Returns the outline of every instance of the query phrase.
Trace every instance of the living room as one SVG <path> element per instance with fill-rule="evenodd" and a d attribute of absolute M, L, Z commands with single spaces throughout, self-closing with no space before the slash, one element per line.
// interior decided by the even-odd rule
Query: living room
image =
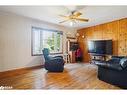
<path fill-rule="evenodd" d="M 127 77 L 126 75 L 127 71 L 126 67 L 127 67 L 127 29 L 127 13 L 123 10 L 127 10 L 127 6 L 0 6 L 0 69 L 0 83 L 1 89 L 64 89 L 120 89 L 127 88 Z"/>

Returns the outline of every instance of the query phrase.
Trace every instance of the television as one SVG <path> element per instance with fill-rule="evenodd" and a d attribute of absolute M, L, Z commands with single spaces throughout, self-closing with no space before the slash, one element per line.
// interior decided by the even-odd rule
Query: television
<path fill-rule="evenodd" d="M 90 53 L 98 55 L 112 55 L 112 40 L 90 40 L 92 41 L 88 41 L 88 53 Z"/>

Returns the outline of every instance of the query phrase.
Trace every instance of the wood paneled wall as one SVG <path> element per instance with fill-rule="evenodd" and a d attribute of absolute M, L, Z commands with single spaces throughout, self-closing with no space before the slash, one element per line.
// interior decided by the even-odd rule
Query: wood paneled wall
<path fill-rule="evenodd" d="M 90 40 L 97 40 L 102 39 L 100 40 L 105 39 L 105 40 L 108 39 L 112 39 L 113 41 L 113 55 L 116 55 L 127 56 L 127 18 L 125 18 L 123 19 L 118 20 L 111 22 L 107 23 L 94 26 L 86 28 L 85 28 L 78 30 L 78 32 L 80 35 L 78 38 L 78 40 L 80 47 L 83 52 L 83 61 L 85 62 L 89 62 L 90 58 L 89 54 L 88 53 L 88 49 L 87 42 Z M 84 37 L 84 38 L 82 37 L 83 35 Z"/>

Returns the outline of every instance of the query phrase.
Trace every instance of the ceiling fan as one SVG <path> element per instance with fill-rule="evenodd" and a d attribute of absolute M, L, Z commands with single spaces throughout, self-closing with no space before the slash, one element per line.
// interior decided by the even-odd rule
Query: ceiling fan
<path fill-rule="evenodd" d="M 73 11 L 72 10 L 71 15 L 67 16 L 63 15 L 59 15 L 59 16 L 64 18 L 65 20 L 58 23 L 63 23 L 69 21 L 76 23 L 76 21 L 88 22 L 90 20 L 88 19 L 83 18 L 79 18 L 82 14 L 82 13 L 77 11 Z"/>

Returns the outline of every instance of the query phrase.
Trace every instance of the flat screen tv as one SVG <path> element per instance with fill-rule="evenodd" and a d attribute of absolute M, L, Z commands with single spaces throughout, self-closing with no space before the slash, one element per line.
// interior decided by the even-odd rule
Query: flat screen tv
<path fill-rule="evenodd" d="M 92 41 L 88 41 L 88 52 L 93 54 L 102 55 L 112 55 L 112 40 L 90 40 Z"/>

